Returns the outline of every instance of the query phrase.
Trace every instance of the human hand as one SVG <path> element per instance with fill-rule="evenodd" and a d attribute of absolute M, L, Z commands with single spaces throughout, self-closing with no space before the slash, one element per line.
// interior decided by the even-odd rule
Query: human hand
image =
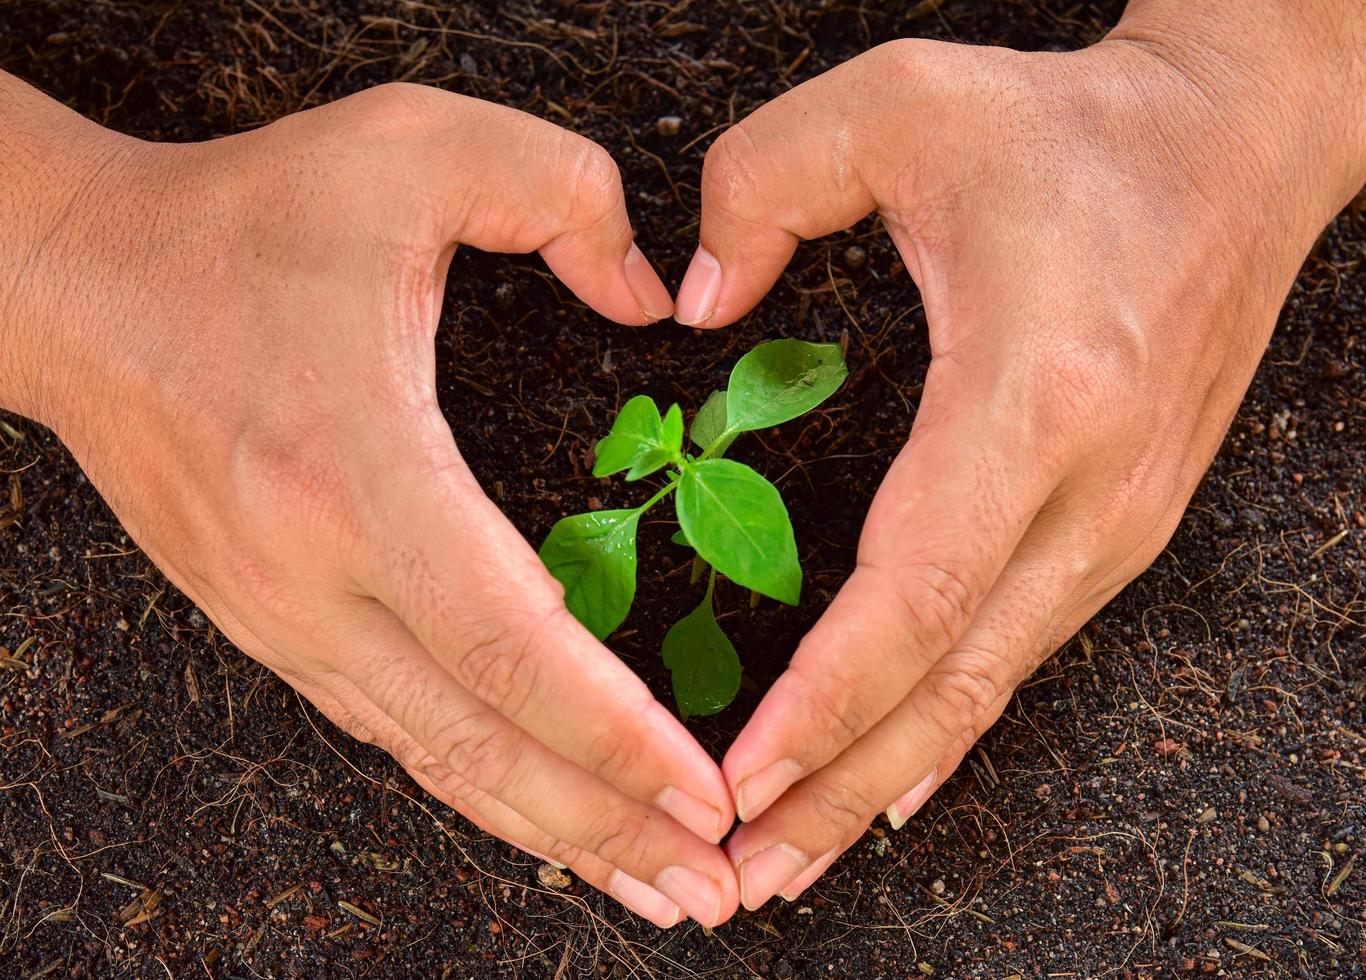
<path fill-rule="evenodd" d="M 558 584 L 478 485 L 461 458 L 436 402 L 434 342 L 448 266 L 458 242 L 494 251 L 539 252 L 561 280 L 595 310 L 621 323 L 641 324 L 671 313 L 671 297 L 633 243 L 616 167 L 601 147 L 522 113 L 431 89 L 387 85 L 248 133 L 195 146 L 151 145 L 107 133 L 0 75 L 5 110 L 26 106 L 25 122 L 0 137 L 40 133 L 47 149 L 14 171 L 43 178 L 50 206 L 18 214 L 27 238 L 0 257 L 0 331 L 6 343 L 0 387 L 7 404 L 55 428 L 138 544 L 237 646 L 276 672 L 339 726 L 392 752 L 421 786 L 491 833 L 565 866 L 661 927 L 687 914 L 710 926 L 732 914 L 738 899 L 733 870 L 717 843 L 734 818 L 729 793 L 715 764 L 637 677 L 566 612 Z M 70 175 L 67 193 L 49 192 Z"/>
<path fill-rule="evenodd" d="M 1366 150 L 1361 51 L 1366 51 L 1366 19 L 1307 3 L 1275 6 L 1210 27 L 1209 5 L 1142 4 L 1105 42 L 1075 54 L 1032 54 L 919 41 L 888 43 L 787 93 L 723 134 L 705 160 L 700 248 L 678 293 L 680 322 L 723 327 L 758 303 L 802 240 L 845 228 L 876 209 L 924 297 L 932 359 L 910 437 L 873 501 L 860 542 L 857 567 L 732 746 L 722 765 L 744 824 L 728 842 L 747 909 L 803 891 L 884 811 L 897 829 L 951 773 L 1032 669 L 1147 566 L 1167 543 L 1239 405 L 1299 265 L 1320 229 L 1362 184 Z M 1226 33 L 1262 31 L 1249 55 Z"/>

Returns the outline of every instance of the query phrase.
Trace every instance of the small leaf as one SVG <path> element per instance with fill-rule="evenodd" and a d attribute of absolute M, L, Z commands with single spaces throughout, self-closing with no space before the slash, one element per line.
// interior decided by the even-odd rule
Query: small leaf
<path fill-rule="evenodd" d="M 680 528 L 671 535 L 670 540 L 673 544 L 691 548 L 691 545 L 687 538 L 686 533 Z"/>
<path fill-rule="evenodd" d="M 639 510 L 607 510 L 570 516 L 557 522 L 541 546 L 540 558 L 554 577 L 565 587 L 564 602 L 572 614 L 600 640 L 604 639 L 624 621 L 633 601 L 636 585 L 636 532 L 640 514 Z"/>
<path fill-rule="evenodd" d="M 663 661 L 670 671 L 675 699 L 684 717 L 713 715 L 732 703 L 739 688 L 742 669 L 736 650 L 719 626 L 713 613 L 713 575 L 702 604 L 669 629 L 663 642 L 662 653 Z"/>
<path fill-rule="evenodd" d="M 593 475 L 601 477 L 629 469 L 627 480 L 638 479 L 663 467 L 681 452 L 682 432 L 681 410 L 676 405 L 670 409 L 667 420 L 662 420 L 655 402 L 649 396 L 641 395 L 629 400 L 615 419 L 610 433 L 596 444 Z"/>
<path fill-rule="evenodd" d="M 723 389 L 712 392 L 694 417 L 690 431 L 690 437 L 693 443 L 705 451 L 710 451 L 712 458 L 722 456 L 738 433 L 725 436 L 727 421 L 727 393 Z"/>
<path fill-rule="evenodd" d="M 632 466 L 626 476 L 628 482 L 637 480 L 654 472 L 680 457 L 681 453 L 683 433 L 682 411 L 678 404 L 673 404 L 662 419 L 658 446 L 646 451 Z"/>
<path fill-rule="evenodd" d="M 777 488 L 745 464 L 723 459 L 709 459 L 684 466 L 675 504 L 682 531 L 701 557 L 734 582 L 794 606 L 799 601 L 801 577 L 791 522 Z"/>
<path fill-rule="evenodd" d="M 731 372 L 727 397 L 727 429 L 732 432 L 750 431 L 780 424 L 813 409 L 839 388 L 848 373 L 838 344 L 813 344 L 788 338 L 761 344 L 742 357 Z"/>

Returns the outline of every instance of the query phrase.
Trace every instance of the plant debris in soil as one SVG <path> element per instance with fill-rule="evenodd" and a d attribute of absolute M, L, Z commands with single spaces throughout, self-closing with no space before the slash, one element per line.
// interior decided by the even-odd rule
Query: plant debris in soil
<path fill-rule="evenodd" d="M 134 546 L 52 434 L 18 417 L 0 417 L 0 957 L 5 976 L 859 977 L 1366 976 L 1366 587 L 1366 412 L 1362 341 L 1366 312 L 1366 216 L 1358 206 L 1339 217 L 1307 260 L 1248 398 L 1173 541 L 1154 566 L 1040 670 L 957 773 L 901 832 L 878 825 L 795 904 L 772 903 L 709 934 L 691 923 L 660 933 L 577 881 L 483 834 L 420 793 L 388 757 L 339 733 L 266 670 L 236 651 Z M 699 165 L 712 138 L 766 100 L 879 42 L 907 34 L 1060 51 L 1093 42 L 1119 17 L 1120 1 L 931 0 L 873 5 L 853 2 L 471 2 L 447 6 L 395 0 L 93 3 L 0 1 L 0 64 L 101 123 L 148 139 L 201 139 L 249 128 L 383 81 L 419 81 L 517 106 L 598 139 L 620 162 L 640 240 L 675 284 L 695 244 Z M 745 684 L 731 709 L 690 725 L 718 757 L 851 567 L 862 514 L 912 421 L 929 353 L 916 293 L 886 235 L 871 221 L 802 248 L 774 292 L 740 326 L 719 332 L 615 328 L 578 304 L 535 259 L 461 252 L 453 265 L 438 346 L 441 404 L 476 475 L 532 543 L 588 497 L 615 508 L 626 490 L 590 476 L 589 450 L 625 394 L 644 392 L 692 411 L 744 349 L 776 335 L 847 343 L 851 377 L 837 400 L 736 452 L 783 488 L 809 582 L 796 610 L 721 589 L 721 621 L 745 659 Z M 686 609 L 688 569 L 662 523 L 641 527 L 647 566 L 636 607 L 612 646 L 669 702 L 658 644 Z"/>

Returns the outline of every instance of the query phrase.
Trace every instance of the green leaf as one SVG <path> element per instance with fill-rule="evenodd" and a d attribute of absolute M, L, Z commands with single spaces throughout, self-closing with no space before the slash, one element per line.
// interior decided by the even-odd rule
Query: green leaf
<path fill-rule="evenodd" d="M 632 604 L 636 587 L 636 535 L 640 510 L 608 510 L 569 516 L 556 523 L 541 546 L 540 557 L 553 576 L 564 585 L 566 605 L 576 618 L 599 639 L 604 639 L 624 621 Z"/>
<path fill-rule="evenodd" d="M 761 344 L 741 358 L 730 375 L 727 399 L 727 430 L 731 432 L 749 431 L 778 425 L 813 409 L 837 390 L 847 376 L 847 369 L 838 344 L 813 344 L 788 338 Z"/>
<path fill-rule="evenodd" d="M 718 625 L 713 612 L 713 575 L 702 604 L 669 629 L 663 642 L 662 659 L 670 671 L 675 699 L 684 717 L 712 715 L 727 707 L 734 699 L 740 685 L 742 668 L 735 648 Z"/>
<path fill-rule="evenodd" d="M 681 455 L 683 432 L 682 412 L 678 404 L 673 404 L 662 419 L 659 444 L 646 452 L 633 464 L 626 477 L 627 482 L 638 480 L 679 459 Z"/>
<path fill-rule="evenodd" d="M 690 437 L 693 443 L 714 457 L 722 456 L 738 433 L 726 435 L 727 415 L 727 393 L 723 389 L 712 392 L 694 417 L 690 431 Z"/>
<path fill-rule="evenodd" d="M 686 534 L 681 528 L 670 537 L 671 542 L 677 545 L 691 548 L 691 545 L 687 538 Z"/>
<path fill-rule="evenodd" d="M 596 444 L 593 475 L 603 477 L 628 469 L 627 481 L 635 480 L 654 472 L 680 456 L 682 444 L 682 413 L 677 405 L 672 406 L 663 420 L 653 399 L 641 394 L 629 400 L 615 419 L 610 433 Z"/>
<path fill-rule="evenodd" d="M 678 520 L 688 540 L 703 559 L 736 583 L 792 605 L 798 603 L 802 576 L 791 523 L 777 488 L 747 465 L 724 459 L 710 459 L 684 465 L 677 492 L 676 505 Z"/>

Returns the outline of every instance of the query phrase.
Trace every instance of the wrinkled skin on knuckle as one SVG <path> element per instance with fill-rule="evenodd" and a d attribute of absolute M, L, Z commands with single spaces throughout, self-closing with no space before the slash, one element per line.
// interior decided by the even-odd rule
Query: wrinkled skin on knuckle
<path fill-rule="evenodd" d="M 534 614 L 523 611 L 510 611 L 496 607 L 485 612 L 476 626 L 469 628 L 463 636 L 457 676 L 476 697 L 508 716 L 521 714 L 535 695 L 540 683 L 541 644 L 553 642 L 558 630 L 567 626 L 568 611 L 561 607 Z"/>
<path fill-rule="evenodd" d="M 312 693 L 307 692 L 304 685 L 291 673 L 277 669 L 275 671 L 280 677 L 305 696 L 313 706 L 339 729 L 358 741 L 383 748 L 402 763 L 403 761 L 394 749 L 380 744 L 378 733 L 362 719 L 356 711 L 330 695 L 320 695 L 314 688 Z"/>
<path fill-rule="evenodd" d="M 570 211 L 572 223 L 580 227 L 595 225 L 620 206 L 624 198 L 623 183 L 618 165 L 607 150 L 590 140 L 563 130 L 561 156 L 571 184 Z"/>
<path fill-rule="evenodd" d="M 1084 329 L 1029 331 L 1017 341 L 1025 347 L 1022 400 L 1032 418 L 1038 446 L 1059 464 L 1068 465 L 1083 457 L 1087 462 L 1094 460 L 1096 446 L 1132 446 L 1142 437 L 1134 429 L 1143 429 L 1148 411 L 1134 400 L 1147 384 L 1150 358 L 1148 340 L 1141 327 L 1116 317 L 1103 324 L 1093 319 Z"/>
<path fill-rule="evenodd" d="M 857 693 L 868 680 L 863 677 L 853 677 L 828 671 L 813 677 L 810 671 L 799 665 L 803 662 L 799 660 L 788 668 L 787 684 L 796 684 L 797 692 L 788 691 L 788 697 L 796 702 L 805 706 L 807 716 L 804 728 L 810 732 L 823 734 L 841 744 L 850 744 L 866 730 L 862 718 L 856 710 Z"/>
<path fill-rule="evenodd" d="M 765 161 L 764 152 L 752 133 L 754 122 L 742 120 L 723 132 L 712 144 L 705 155 L 701 180 L 703 197 L 706 207 L 741 221 L 750 221 L 755 203 L 763 200 L 766 190 L 762 178 Z"/>
<path fill-rule="evenodd" d="M 961 634 L 970 621 L 975 608 L 975 597 L 980 593 L 964 575 L 943 564 L 919 562 L 897 566 L 893 571 L 894 594 L 904 616 L 913 626 L 907 639 L 947 644 Z"/>
<path fill-rule="evenodd" d="M 806 789 L 806 798 L 814 816 L 813 825 L 820 826 L 827 835 L 833 827 L 841 841 L 856 837 L 864 831 L 875 816 L 883 809 L 851 775 L 842 773 L 838 776 L 814 779 Z"/>
<path fill-rule="evenodd" d="M 586 816 L 583 837 L 584 849 L 610 864 L 623 868 L 637 868 L 651 865 L 651 852 L 646 813 L 642 807 L 627 803 L 615 803 L 593 808 Z"/>
<path fill-rule="evenodd" d="M 945 741 L 950 744 L 966 737 L 971 745 L 977 741 L 990 725 L 996 705 L 1014 686 L 1018 665 L 1006 664 L 998 654 L 988 651 L 961 649 L 935 667 L 922 681 L 931 696 L 932 709 L 927 720 L 938 726 Z"/>
<path fill-rule="evenodd" d="M 479 713 L 443 722 L 433 730 L 424 747 L 438 763 L 444 764 L 461 780 L 493 798 L 500 798 L 511 779 L 516 777 L 522 752 L 520 730 L 509 728 L 493 713 Z"/>
<path fill-rule="evenodd" d="M 587 750 L 587 769 L 610 784 L 615 784 L 626 774 L 637 770 L 644 750 L 644 744 L 640 739 L 615 730 L 607 730 L 592 741 Z"/>

